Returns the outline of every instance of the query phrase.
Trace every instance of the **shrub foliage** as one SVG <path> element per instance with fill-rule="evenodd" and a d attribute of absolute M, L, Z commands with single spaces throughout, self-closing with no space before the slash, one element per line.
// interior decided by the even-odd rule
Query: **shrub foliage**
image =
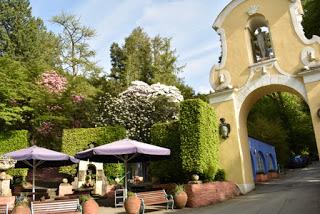
<path fill-rule="evenodd" d="M 199 175 L 206 179 L 213 180 L 218 168 L 218 146 L 219 141 L 218 128 L 218 123 L 215 112 L 207 103 L 199 99 L 195 99 L 193 100 L 187 100 L 181 103 L 180 129 L 182 167 L 184 172 L 190 175 L 194 173 Z"/>
<path fill-rule="evenodd" d="M 123 127 L 119 126 L 105 126 L 107 127 L 90 128 L 68 129 L 63 130 L 62 147 L 62 152 L 66 153 L 73 156 L 78 152 L 83 151 L 81 150 L 87 149 L 89 144 L 95 142 L 93 143 L 97 146 L 113 142 L 114 141 L 122 139 L 126 137 L 126 131 Z M 66 167 L 61 167 L 59 172 L 71 175 L 76 175 L 76 168 L 73 166 L 68 166 Z"/>
<path fill-rule="evenodd" d="M 214 110 L 205 102 L 199 99 L 194 100 L 187 100 L 181 103 L 180 120 L 168 123 L 159 123 L 154 125 L 151 130 L 151 140 L 152 144 L 157 145 L 171 149 L 171 156 L 169 160 L 151 163 L 151 175 L 160 178 L 161 182 L 171 181 L 179 182 L 189 180 L 192 174 L 196 174 L 200 175 L 202 180 L 213 181 L 218 168 L 218 145 L 219 147 L 218 124 Z"/>
<path fill-rule="evenodd" d="M 25 148 L 29 146 L 28 137 L 28 131 L 26 130 L 20 130 L 18 131 L 11 131 L 3 133 L 0 133 L 0 150 L 1 154 L 3 154 L 17 150 Z M 17 177 L 21 176 L 23 177 L 27 176 L 27 169 L 12 169 L 8 170 L 8 172 L 11 176 L 15 176 Z"/>
<path fill-rule="evenodd" d="M 155 124 L 151 129 L 151 144 L 171 149 L 171 155 L 170 160 L 159 161 L 155 162 L 151 162 L 150 168 L 152 176 L 155 176 L 159 178 L 161 182 L 179 182 L 183 180 L 183 175 L 180 154 L 181 153 L 180 146 L 180 138 L 179 125 L 179 121 L 171 121 L 173 122 Z"/>

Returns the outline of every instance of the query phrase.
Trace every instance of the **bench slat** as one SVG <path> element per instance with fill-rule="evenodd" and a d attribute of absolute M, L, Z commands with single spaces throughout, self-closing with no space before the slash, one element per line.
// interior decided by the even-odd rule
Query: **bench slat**
<path fill-rule="evenodd" d="M 79 200 L 77 199 L 72 199 L 68 200 L 51 201 L 45 202 L 32 202 L 31 205 L 33 213 L 33 214 L 38 213 L 59 213 L 70 212 L 74 212 L 78 211 L 79 205 L 80 207 Z"/>
<path fill-rule="evenodd" d="M 145 205 L 163 204 L 165 203 L 172 202 L 172 200 L 167 199 L 167 195 L 164 190 L 158 190 L 156 191 L 144 192 L 136 193 L 137 197 L 140 197 L 138 198 L 143 199 Z"/>

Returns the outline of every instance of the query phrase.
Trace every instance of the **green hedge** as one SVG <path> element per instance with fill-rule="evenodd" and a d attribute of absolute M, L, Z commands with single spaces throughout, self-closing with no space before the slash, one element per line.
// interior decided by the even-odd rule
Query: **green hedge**
<path fill-rule="evenodd" d="M 0 133 L 0 151 L 1 155 L 6 153 L 25 148 L 29 146 L 28 137 L 28 131 L 26 130 L 21 130 L 17 131 L 11 131 L 3 133 Z M 28 169 L 9 169 L 7 173 L 11 175 L 16 177 L 23 176 L 23 177 L 27 176 Z"/>
<path fill-rule="evenodd" d="M 95 142 L 97 146 L 112 142 L 118 140 L 122 139 L 126 137 L 126 131 L 124 127 L 118 126 L 106 126 L 108 127 L 89 128 L 71 129 L 67 129 L 63 130 L 62 145 L 62 152 L 66 153 L 73 156 L 78 152 L 88 148 L 88 143 Z M 61 167 L 59 171 L 62 173 L 68 174 L 73 176 L 76 174 L 76 170 L 75 166 L 68 166 L 66 167 Z"/>
<path fill-rule="evenodd" d="M 190 175 L 194 173 L 198 174 L 203 178 L 201 179 L 213 180 L 218 169 L 218 148 L 219 144 L 218 125 L 217 117 L 213 108 L 203 101 L 199 99 L 195 99 L 193 100 L 186 100 L 181 103 L 180 120 L 180 130 L 182 167 L 185 173 Z"/>
<path fill-rule="evenodd" d="M 150 170 L 151 176 L 154 176 L 160 179 L 161 182 L 179 182 L 183 181 L 184 176 L 183 175 L 180 154 L 180 142 L 179 121 L 173 121 L 166 123 L 158 123 L 152 126 L 151 131 L 151 144 L 167 148 L 171 150 L 170 160 L 151 162 L 150 166 Z"/>

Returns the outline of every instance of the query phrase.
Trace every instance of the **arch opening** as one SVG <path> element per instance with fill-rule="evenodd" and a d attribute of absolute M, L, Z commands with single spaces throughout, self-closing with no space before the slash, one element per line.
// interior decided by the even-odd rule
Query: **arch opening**
<path fill-rule="evenodd" d="M 276 166 L 275 159 L 270 153 L 267 157 L 268 157 L 268 171 L 270 172 L 271 171 L 275 171 L 276 170 Z"/>
<path fill-rule="evenodd" d="M 260 150 L 256 155 L 257 167 L 257 172 L 256 172 L 257 174 L 261 173 L 265 173 L 266 171 L 266 162 L 263 154 Z"/>
<path fill-rule="evenodd" d="M 273 172 L 278 171 L 278 163 L 283 167 L 287 167 L 290 159 L 297 155 L 307 155 L 311 158 L 317 159 L 318 152 L 309 108 L 304 96 L 299 92 L 288 86 L 275 84 L 261 87 L 254 90 L 247 96 L 241 106 L 239 113 L 239 133 L 242 145 L 249 142 L 249 136 L 253 137 L 273 146 L 277 155 L 274 158 L 269 151 L 264 154 L 264 159 L 257 160 L 258 166 L 252 165 L 252 160 L 245 163 L 252 166 L 244 166 L 248 168 L 247 172 L 253 172 L 253 179 L 256 176 L 253 167 L 256 167 L 256 173 L 260 173 L 261 169 L 261 160 L 265 160 L 264 173 Z M 248 152 L 248 158 L 253 158 L 254 154 Z"/>

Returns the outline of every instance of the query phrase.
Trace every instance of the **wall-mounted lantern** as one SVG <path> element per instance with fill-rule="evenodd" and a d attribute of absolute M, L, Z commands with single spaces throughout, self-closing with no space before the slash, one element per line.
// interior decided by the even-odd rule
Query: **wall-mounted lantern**
<path fill-rule="evenodd" d="M 230 124 L 225 122 L 225 118 L 220 118 L 219 132 L 220 136 L 224 139 L 227 139 L 229 136 L 229 134 L 231 130 Z"/>

